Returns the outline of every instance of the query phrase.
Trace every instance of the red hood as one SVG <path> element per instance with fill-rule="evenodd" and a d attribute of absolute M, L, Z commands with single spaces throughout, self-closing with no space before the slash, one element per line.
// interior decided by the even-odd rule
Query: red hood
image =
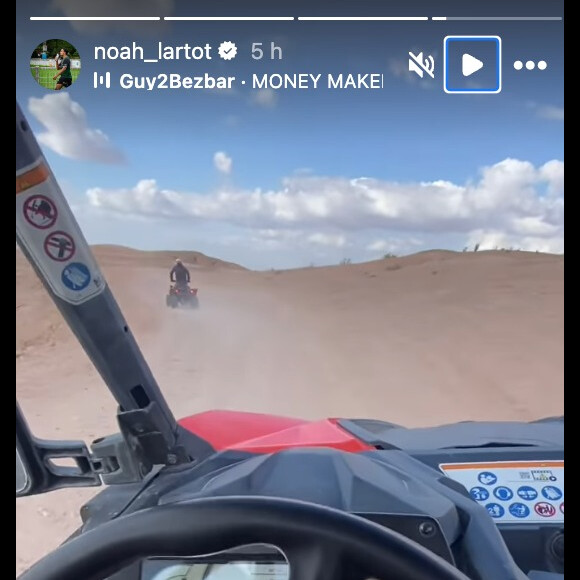
<path fill-rule="evenodd" d="M 334 418 L 312 421 L 308 421 L 273 415 L 222 410 L 212 410 L 187 417 L 178 421 L 181 426 L 208 442 L 217 451 L 234 450 L 258 453 L 269 453 L 297 447 L 328 447 L 350 452 L 356 452 L 374 449 L 370 446 L 357 439 L 338 425 Z"/>

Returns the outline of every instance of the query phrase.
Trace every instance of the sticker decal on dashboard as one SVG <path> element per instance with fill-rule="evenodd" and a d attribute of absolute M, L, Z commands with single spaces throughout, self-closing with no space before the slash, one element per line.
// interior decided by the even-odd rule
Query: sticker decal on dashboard
<path fill-rule="evenodd" d="M 522 461 L 463 463 L 444 463 L 439 465 L 440 470 L 448 477 L 460 483 L 466 488 L 473 500 L 485 507 L 494 520 L 504 523 L 564 523 L 563 505 L 564 501 L 564 461 Z"/>

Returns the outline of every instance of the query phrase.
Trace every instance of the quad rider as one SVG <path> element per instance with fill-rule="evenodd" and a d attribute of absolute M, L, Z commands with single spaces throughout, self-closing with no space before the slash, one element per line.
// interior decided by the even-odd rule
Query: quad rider
<path fill-rule="evenodd" d="M 182 263 L 181 259 L 177 258 L 175 261 L 175 264 L 171 270 L 170 275 L 170 281 L 175 283 L 175 288 L 180 289 L 187 288 L 190 281 L 190 274 L 188 269 Z"/>

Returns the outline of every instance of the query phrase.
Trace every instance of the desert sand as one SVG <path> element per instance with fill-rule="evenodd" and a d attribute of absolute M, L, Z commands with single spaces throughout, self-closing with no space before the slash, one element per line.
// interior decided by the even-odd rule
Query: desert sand
<path fill-rule="evenodd" d="M 460 420 L 529 420 L 563 413 L 563 344 L 564 256 L 505 251 L 460 253 L 437 251 L 361 264 L 285 271 L 254 272 L 194 253 L 179 254 L 190 267 L 195 287 L 199 287 L 200 311 L 170 311 L 163 303 L 174 252 L 148 253 L 110 246 L 94 248 L 97 258 L 153 371 L 178 417 L 213 408 L 269 412 L 315 419 L 330 416 L 375 417 L 416 427 Z M 17 250 L 16 321 L 16 394 L 36 436 L 89 441 L 115 430 L 114 401 L 24 257 Z M 79 524 L 78 510 L 99 488 L 60 491 L 16 502 L 16 574 L 62 542 Z"/>

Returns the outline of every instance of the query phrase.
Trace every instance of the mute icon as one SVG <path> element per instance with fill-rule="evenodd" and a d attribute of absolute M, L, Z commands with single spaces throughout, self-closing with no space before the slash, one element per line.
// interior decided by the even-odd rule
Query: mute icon
<path fill-rule="evenodd" d="M 423 52 L 420 52 L 416 55 L 409 51 L 409 59 L 408 63 L 410 72 L 414 72 L 423 79 L 424 72 L 428 74 L 431 78 L 434 78 L 434 73 L 435 65 L 433 57 L 429 55 L 425 57 L 423 56 Z"/>

